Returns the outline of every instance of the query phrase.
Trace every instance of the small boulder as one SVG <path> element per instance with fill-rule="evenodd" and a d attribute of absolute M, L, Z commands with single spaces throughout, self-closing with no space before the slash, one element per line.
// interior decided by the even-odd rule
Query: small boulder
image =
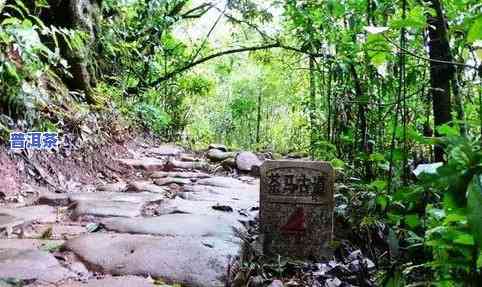
<path fill-rule="evenodd" d="M 208 148 L 211 149 L 215 149 L 220 150 L 224 152 L 227 152 L 228 149 L 227 148 L 225 145 L 213 143 L 214 144 L 210 144 Z"/>
<path fill-rule="evenodd" d="M 232 152 L 225 152 L 218 149 L 210 149 L 207 154 L 207 158 L 213 161 L 217 162 L 225 160 L 229 158 L 234 158 L 236 155 L 236 153 Z"/>
<path fill-rule="evenodd" d="M 168 170 L 180 169 L 191 170 L 206 170 L 209 168 L 209 164 L 207 162 L 201 161 L 188 162 L 184 161 L 179 161 L 174 159 L 170 159 L 166 166 Z"/>
<path fill-rule="evenodd" d="M 147 151 L 148 154 L 159 156 L 177 156 L 181 154 L 184 150 L 183 148 L 172 144 L 163 144 L 158 147 L 149 149 Z"/>
<path fill-rule="evenodd" d="M 145 157 L 147 158 L 131 159 L 117 159 L 120 164 L 143 170 L 150 171 L 162 170 L 164 168 L 165 162 L 162 160 L 155 158 Z"/>
<path fill-rule="evenodd" d="M 259 167 L 262 163 L 254 153 L 245 151 L 240 153 L 236 156 L 236 162 L 237 168 L 241 171 L 252 171 L 253 166 Z"/>

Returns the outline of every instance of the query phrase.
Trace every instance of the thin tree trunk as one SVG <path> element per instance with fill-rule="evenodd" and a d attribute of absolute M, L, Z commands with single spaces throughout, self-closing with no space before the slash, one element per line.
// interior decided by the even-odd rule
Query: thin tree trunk
<path fill-rule="evenodd" d="M 331 103 L 332 85 L 333 75 L 332 68 L 332 64 L 330 63 L 328 70 L 328 77 L 327 96 L 327 108 L 328 112 L 327 119 L 327 133 L 326 138 L 327 136 L 327 141 L 331 143 L 332 142 L 331 135 L 331 129 L 332 107 Z"/>
<path fill-rule="evenodd" d="M 454 98 L 455 108 L 457 115 L 457 120 L 459 121 L 460 131 L 460 132 L 462 136 L 466 136 L 467 134 L 467 126 L 466 124 L 463 103 L 463 96 L 460 90 L 459 85 L 462 73 L 463 73 L 463 69 L 459 67 L 457 67 L 452 82 L 452 90 Z"/>
<path fill-rule="evenodd" d="M 355 66 L 352 64 L 350 64 L 350 69 L 353 79 L 355 87 L 356 97 L 358 104 L 358 131 L 360 136 L 358 144 L 358 151 L 369 155 L 368 144 L 367 121 L 366 114 L 368 109 L 367 108 L 366 100 L 363 99 L 364 91 L 356 70 Z M 373 176 L 371 168 L 369 161 L 365 159 L 364 162 L 365 176 L 369 181 Z"/>
<path fill-rule="evenodd" d="M 261 92 L 262 91 L 258 92 L 257 107 L 257 121 L 256 136 L 256 140 L 257 148 L 259 148 L 260 140 L 260 134 L 261 116 L 261 102 L 262 98 L 261 96 Z"/>
<path fill-rule="evenodd" d="M 310 149 L 311 157 L 314 158 L 315 133 L 316 132 L 315 123 L 316 125 L 315 114 L 315 110 L 316 106 L 315 102 L 316 98 L 316 94 L 315 71 L 315 61 L 314 57 L 310 57 L 309 60 L 309 69 L 310 75 L 309 73 L 310 81 L 310 109 L 309 113 L 310 119 Z"/>
<path fill-rule="evenodd" d="M 449 64 L 431 61 L 430 64 L 431 91 L 434 117 L 435 135 L 439 135 L 436 128 L 451 121 L 450 83 L 453 78 L 454 71 L 453 66 Z M 428 16 L 429 54 L 430 59 L 450 62 L 452 59 L 447 33 L 447 26 L 440 1 L 438 0 L 431 0 L 430 5 L 436 12 L 436 16 Z M 442 146 L 436 144 L 434 157 L 435 161 L 443 161 L 444 150 Z"/>

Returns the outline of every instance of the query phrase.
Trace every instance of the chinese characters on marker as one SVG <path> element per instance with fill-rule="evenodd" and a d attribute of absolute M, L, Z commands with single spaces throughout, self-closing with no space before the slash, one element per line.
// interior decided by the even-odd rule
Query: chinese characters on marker
<path fill-rule="evenodd" d="M 58 146 L 58 133 L 52 132 L 29 132 L 25 133 L 21 132 L 15 132 L 10 134 L 10 149 L 14 150 L 31 149 L 38 150 L 42 149 L 49 150 Z"/>
<path fill-rule="evenodd" d="M 282 176 L 276 172 L 271 172 L 267 174 L 267 182 L 269 193 L 275 195 L 287 195 L 285 196 L 294 195 L 320 195 L 320 193 L 324 191 L 324 186 L 325 178 L 321 175 L 313 177 L 308 177 L 303 174 L 283 174 Z"/>

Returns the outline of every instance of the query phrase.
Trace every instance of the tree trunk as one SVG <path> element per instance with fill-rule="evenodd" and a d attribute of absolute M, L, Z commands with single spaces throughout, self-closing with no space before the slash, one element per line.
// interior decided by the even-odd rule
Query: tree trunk
<path fill-rule="evenodd" d="M 455 108 L 457 116 L 457 120 L 460 128 L 460 134 L 463 136 L 467 136 L 467 125 L 465 120 L 465 116 L 463 102 L 463 95 L 461 91 L 460 90 L 460 84 L 462 77 L 463 73 L 463 69 L 461 67 L 457 67 L 459 68 L 456 68 L 453 76 L 452 85 L 452 91 L 454 99 Z"/>
<path fill-rule="evenodd" d="M 315 69 L 315 60 L 312 56 L 309 59 L 309 69 L 310 75 L 309 73 L 310 81 L 310 105 L 309 109 L 310 109 L 309 113 L 310 121 L 310 149 L 311 157 L 314 158 L 315 137 L 316 129 L 315 108 L 316 110 L 316 92 Z"/>
<path fill-rule="evenodd" d="M 330 63 L 328 71 L 328 76 L 327 97 L 327 111 L 328 115 L 327 116 L 327 126 L 326 137 L 327 141 L 331 143 L 332 141 L 331 135 L 332 133 L 332 127 L 331 123 L 332 115 L 332 101 L 331 97 L 332 93 L 332 87 L 333 75 L 332 64 Z"/>
<path fill-rule="evenodd" d="M 61 48 L 62 56 L 67 59 L 71 67 L 70 71 L 73 77 L 66 79 L 66 82 L 70 89 L 78 90 L 82 90 L 86 93 L 88 101 L 93 102 L 90 96 L 92 88 L 96 85 L 96 78 L 93 66 L 94 57 L 93 52 L 98 28 L 99 20 L 101 16 L 101 0 L 48 0 L 49 8 L 42 11 L 41 18 L 46 24 L 71 29 L 76 29 L 85 32 L 87 36 L 85 40 L 85 47 L 72 51 L 64 42 Z"/>
<path fill-rule="evenodd" d="M 258 92 L 257 103 L 257 117 L 256 136 L 256 141 L 257 149 L 259 149 L 260 139 L 260 135 L 261 117 L 261 110 L 262 98 L 261 91 Z"/>
<path fill-rule="evenodd" d="M 437 137 L 439 135 L 436 128 L 451 121 L 450 83 L 453 78 L 454 70 L 451 64 L 430 61 L 431 92 L 433 107 L 435 134 Z M 440 1 L 438 0 L 431 0 L 430 5 L 436 12 L 436 16 L 429 16 L 427 20 L 428 24 L 429 45 L 429 55 L 431 60 L 435 60 L 451 62 L 452 58 L 447 33 L 447 26 Z M 436 144 L 434 157 L 435 161 L 443 161 L 444 151 L 442 146 Z"/>
<path fill-rule="evenodd" d="M 367 103 L 363 96 L 364 96 L 364 90 L 359 77 L 358 76 L 356 69 L 352 62 L 350 65 L 350 72 L 351 72 L 355 88 L 356 98 L 358 102 L 358 110 L 357 115 L 358 121 L 357 125 L 360 138 L 359 139 L 357 152 L 363 152 L 367 157 L 371 152 L 372 148 L 368 145 L 368 130 L 367 119 L 366 115 L 368 111 Z M 363 163 L 365 171 L 365 179 L 369 180 L 373 179 L 373 173 L 371 165 L 369 160 L 365 159 Z"/>

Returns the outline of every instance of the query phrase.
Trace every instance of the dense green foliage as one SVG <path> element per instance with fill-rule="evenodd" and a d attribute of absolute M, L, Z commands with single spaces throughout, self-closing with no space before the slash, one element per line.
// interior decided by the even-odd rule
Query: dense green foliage
<path fill-rule="evenodd" d="M 0 17 L 0 111 L 13 117 L 24 116 L 32 124 L 39 116 L 37 112 L 50 103 L 50 95 L 44 82 L 57 80 L 56 70 L 61 74 L 68 74 L 66 68 L 68 64 L 60 55 L 59 46 L 64 43 L 72 50 L 79 49 L 83 44 L 83 34 L 79 31 L 71 30 L 54 26 L 48 26 L 33 12 L 46 6 L 45 1 L 33 1 L 33 8 L 28 8 L 21 0 L 15 0 L 10 4 L 0 5 L 0 12 L 4 12 Z"/>
<path fill-rule="evenodd" d="M 184 134 L 183 141 L 194 147 L 217 141 L 233 147 L 272 151 L 277 153 L 308 152 L 318 159 L 330 160 L 345 173 L 362 179 L 349 194 L 342 193 L 346 203 L 337 209 L 359 233 L 368 236 L 376 230 L 386 233 L 390 257 L 378 261 L 382 268 L 380 280 L 384 285 L 399 286 L 425 281 L 445 286 L 475 286 L 480 278 L 480 215 L 477 207 L 480 203 L 480 89 L 477 66 L 480 62 L 481 6 L 475 1 L 445 1 L 442 8 L 447 19 L 450 50 L 455 72 L 451 82 L 453 126 L 434 127 L 434 105 L 430 77 L 430 56 L 426 53 L 429 19 L 437 14 L 433 3 L 416 1 L 352 1 L 278 1 L 273 7 L 261 2 L 231 1 L 226 7 L 190 6 L 184 1 L 138 2 L 128 5 L 108 4 L 106 13 L 114 16 L 106 17 L 101 51 L 106 58 L 104 80 L 121 91 L 116 100 L 133 119 L 138 118 L 149 129 L 172 139 Z M 447 162 L 437 175 L 426 176 L 418 181 L 411 180 L 408 171 L 412 165 L 433 160 L 433 144 L 446 146 Z M 186 31 L 196 31 L 197 17 L 184 17 L 189 8 L 201 7 L 199 15 L 211 21 L 196 41 L 182 34 Z M 247 48 L 247 53 L 230 53 L 232 43 Z M 275 49 L 256 48 L 274 43 Z M 202 66 L 203 58 L 216 55 Z M 355 197 L 362 203 L 357 208 Z M 432 137 L 435 129 L 438 139 Z"/>

